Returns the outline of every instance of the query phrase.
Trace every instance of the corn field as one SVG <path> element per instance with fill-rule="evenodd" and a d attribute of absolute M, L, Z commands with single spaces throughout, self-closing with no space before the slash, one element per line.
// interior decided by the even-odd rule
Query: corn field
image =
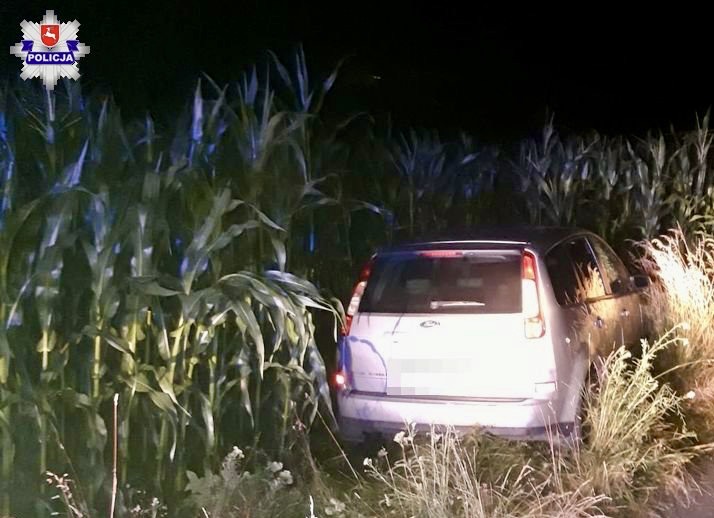
<path fill-rule="evenodd" d="M 50 94 L 26 84 L 3 87 L 0 95 L 0 515 L 46 515 L 55 508 L 45 472 L 69 473 L 89 505 L 104 509 L 110 483 L 113 395 L 118 394 L 119 485 L 140 484 L 155 494 L 169 497 L 183 492 L 187 471 L 215 467 L 234 444 L 246 444 L 283 454 L 292 448 L 298 434 L 313 423 L 319 410 L 329 419 L 331 410 L 326 371 L 342 309 L 355 272 L 376 247 L 398 239 L 465 231 L 478 224 L 521 222 L 589 227 L 619 245 L 627 238 L 653 237 L 677 221 L 686 232 L 713 226 L 714 180 L 709 170 L 711 136 L 705 116 L 690 133 L 631 138 L 590 135 L 560 137 L 550 119 L 538 138 L 524 140 L 516 151 L 480 144 L 468 135 L 447 139 L 430 130 L 397 131 L 363 115 L 326 118 L 321 113 L 326 94 L 339 95 L 338 70 L 314 82 L 301 51 L 286 65 L 274 56 L 268 70 L 248 70 L 238 84 L 222 86 L 205 77 L 198 81 L 193 97 L 172 124 L 157 124 L 152 117 L 126 122 L 110 98 L 83 97 L 76 84 L 68 83 Z"/>
<path fill-rule="evenodd" d="M 85 100 L 72 84 L 61 95 L 41 94 L 30 88 L 2 90 L 0 115 L 2 166 L 0 353 L 0 436 L 2 445 L 0 515 L 30 512 L 22 504 L 48 492 L 43 473 L 68 471 L 91 506 L 106 492 L 112 396 L 119 394 L 118 440 L 120 485 L 132 480 L 131 472 L 141 473 L 144 485 L 156 494 L 172 495 L 183 490 L 187 467 L 210 466 L 238 441 L 281 452 L 289 448 L 295 427 L 311 425 L 321 404 L 331 414 L 325 367 L 315 341 L 314 310 L 340 317 L 337 309 L 309 282 L 287 271 L 306 268 L 300 240 L 314 234 L 313 208 L 334 202 L 317 188 L 328 177 L 311 148 L 318 120 L 313 116 L 324 90 L 306 91 L 305 69 L 297 68 L 300 79 L 293 108 L 278 108 L 274 92 L 249 73 L 230 103 L 223 88 L 200 82 L 189 109 L 171 134 L 160 134 L 150 116 L 140 123 L 124 124 L 111 100 Z M 50 498 L 39 498 L 37 515 L 48 515 Z M 292 77 L 276 62 L 288 82 Z"/>

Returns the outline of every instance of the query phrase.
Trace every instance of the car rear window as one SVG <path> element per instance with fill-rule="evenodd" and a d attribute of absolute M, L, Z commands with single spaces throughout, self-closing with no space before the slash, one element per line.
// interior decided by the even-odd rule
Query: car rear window
<path fill-rule="evenodd" d="M 493 251 L 470 251 L 435 251 L 392 253 L 377 256 L 363 297 L 359 307 L 359 312 L 370 313 L 468 313 L 485 314 L 521 312 L 521 254 L 519 250 Z"/>

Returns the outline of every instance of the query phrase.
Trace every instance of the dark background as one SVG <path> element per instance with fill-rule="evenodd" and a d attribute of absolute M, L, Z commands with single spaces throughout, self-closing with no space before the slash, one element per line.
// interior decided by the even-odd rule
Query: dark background
<path fill-rule="evenodd" d="M 267 48 L 287 62 L 299 42 L 304 44 L 308 62 L 317 77 L 327 74 L 340 58 L 349 56 L 332 96 L 331 107 L 343 111 L 367 110 L 381 118 L 390 114 L 396 126 L 436 127 L 448 133 L 461 128 L 489 141 L 511 140 L 536 132 L 549 111 L 555 114 L 557 126 L 566 131 L 582 131 L 593 128 L 606 133 L 642 134 L 649 129 L 692 128 L 696 114 L 704 114 L 714 97 L 711 74 L 714 51 L 710 15 L 682 4 L 661 12 L 652 4 L 645 9 L 656 17 L 601 4 L 587 4 L 588 9 L 558 8 L 525 10 L 517 4 L 501 5 L 500 12 L 455 2 L 313 2 L 199 1 L 89 2 L 71 1 L 54 3 L 16 0 L 0 3 L 0 33 L 5 50 L 22 38 L 19 23 L 23 18 L 38 23 L 46 9 L 54 9 L 61 21 L 80 20 L 80 41 L 91 46 L 91 54 L 79 61 L 86 93 L 113 93 L 125 114 L 136 117 L 148 110 L 160 117 L 175 112 L 188 98 L 199 74 L 204 71 L 220 83 L 235 80 L 250 64 L 268 64 Z M 11 79 L 17 76 L 21 62 L 6 50 L 0 53 L 0 75 Z"/>

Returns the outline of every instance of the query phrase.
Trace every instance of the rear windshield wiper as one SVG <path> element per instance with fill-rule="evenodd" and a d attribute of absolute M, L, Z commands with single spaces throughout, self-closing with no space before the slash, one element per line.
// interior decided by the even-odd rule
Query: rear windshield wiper
<path fill-rule="evenodd" d="M 462 300 L 464 301 L 443 301 L 438 300 L 430 302 L 430 309 L 434 310 L 435 309 L 453 307 L 482 307 L 486 305 L 485 303 L 478 301 Z"/>

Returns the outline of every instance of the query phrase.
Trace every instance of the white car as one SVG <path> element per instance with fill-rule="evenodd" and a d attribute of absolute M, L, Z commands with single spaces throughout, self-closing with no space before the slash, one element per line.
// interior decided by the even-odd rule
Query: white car
<path fill-rule="evenodd" d="M 581 395 L 594 359 L 611 351 L 615 345 L 639 343 L 643 328 L 641 292 L 647 285 L 647 277 L 631 277 L 620 259 L 604 241 L 592 233 L 576 229 L 524 226 L 480 231 L 464 241 L 434 241 L 404 246 L 377 253 L 362 271 L 347 310 L 347 319 L 339 346 L 336 379 L 339 432 L 346 442 L 359 442 L 375 434 L 390 436 L 412 422 L 419 430 L 446 424 L 460 431 L 481 427 L 492 433 L 510 437 L 542 439 L 552 435 L 578 435 Z"/>

